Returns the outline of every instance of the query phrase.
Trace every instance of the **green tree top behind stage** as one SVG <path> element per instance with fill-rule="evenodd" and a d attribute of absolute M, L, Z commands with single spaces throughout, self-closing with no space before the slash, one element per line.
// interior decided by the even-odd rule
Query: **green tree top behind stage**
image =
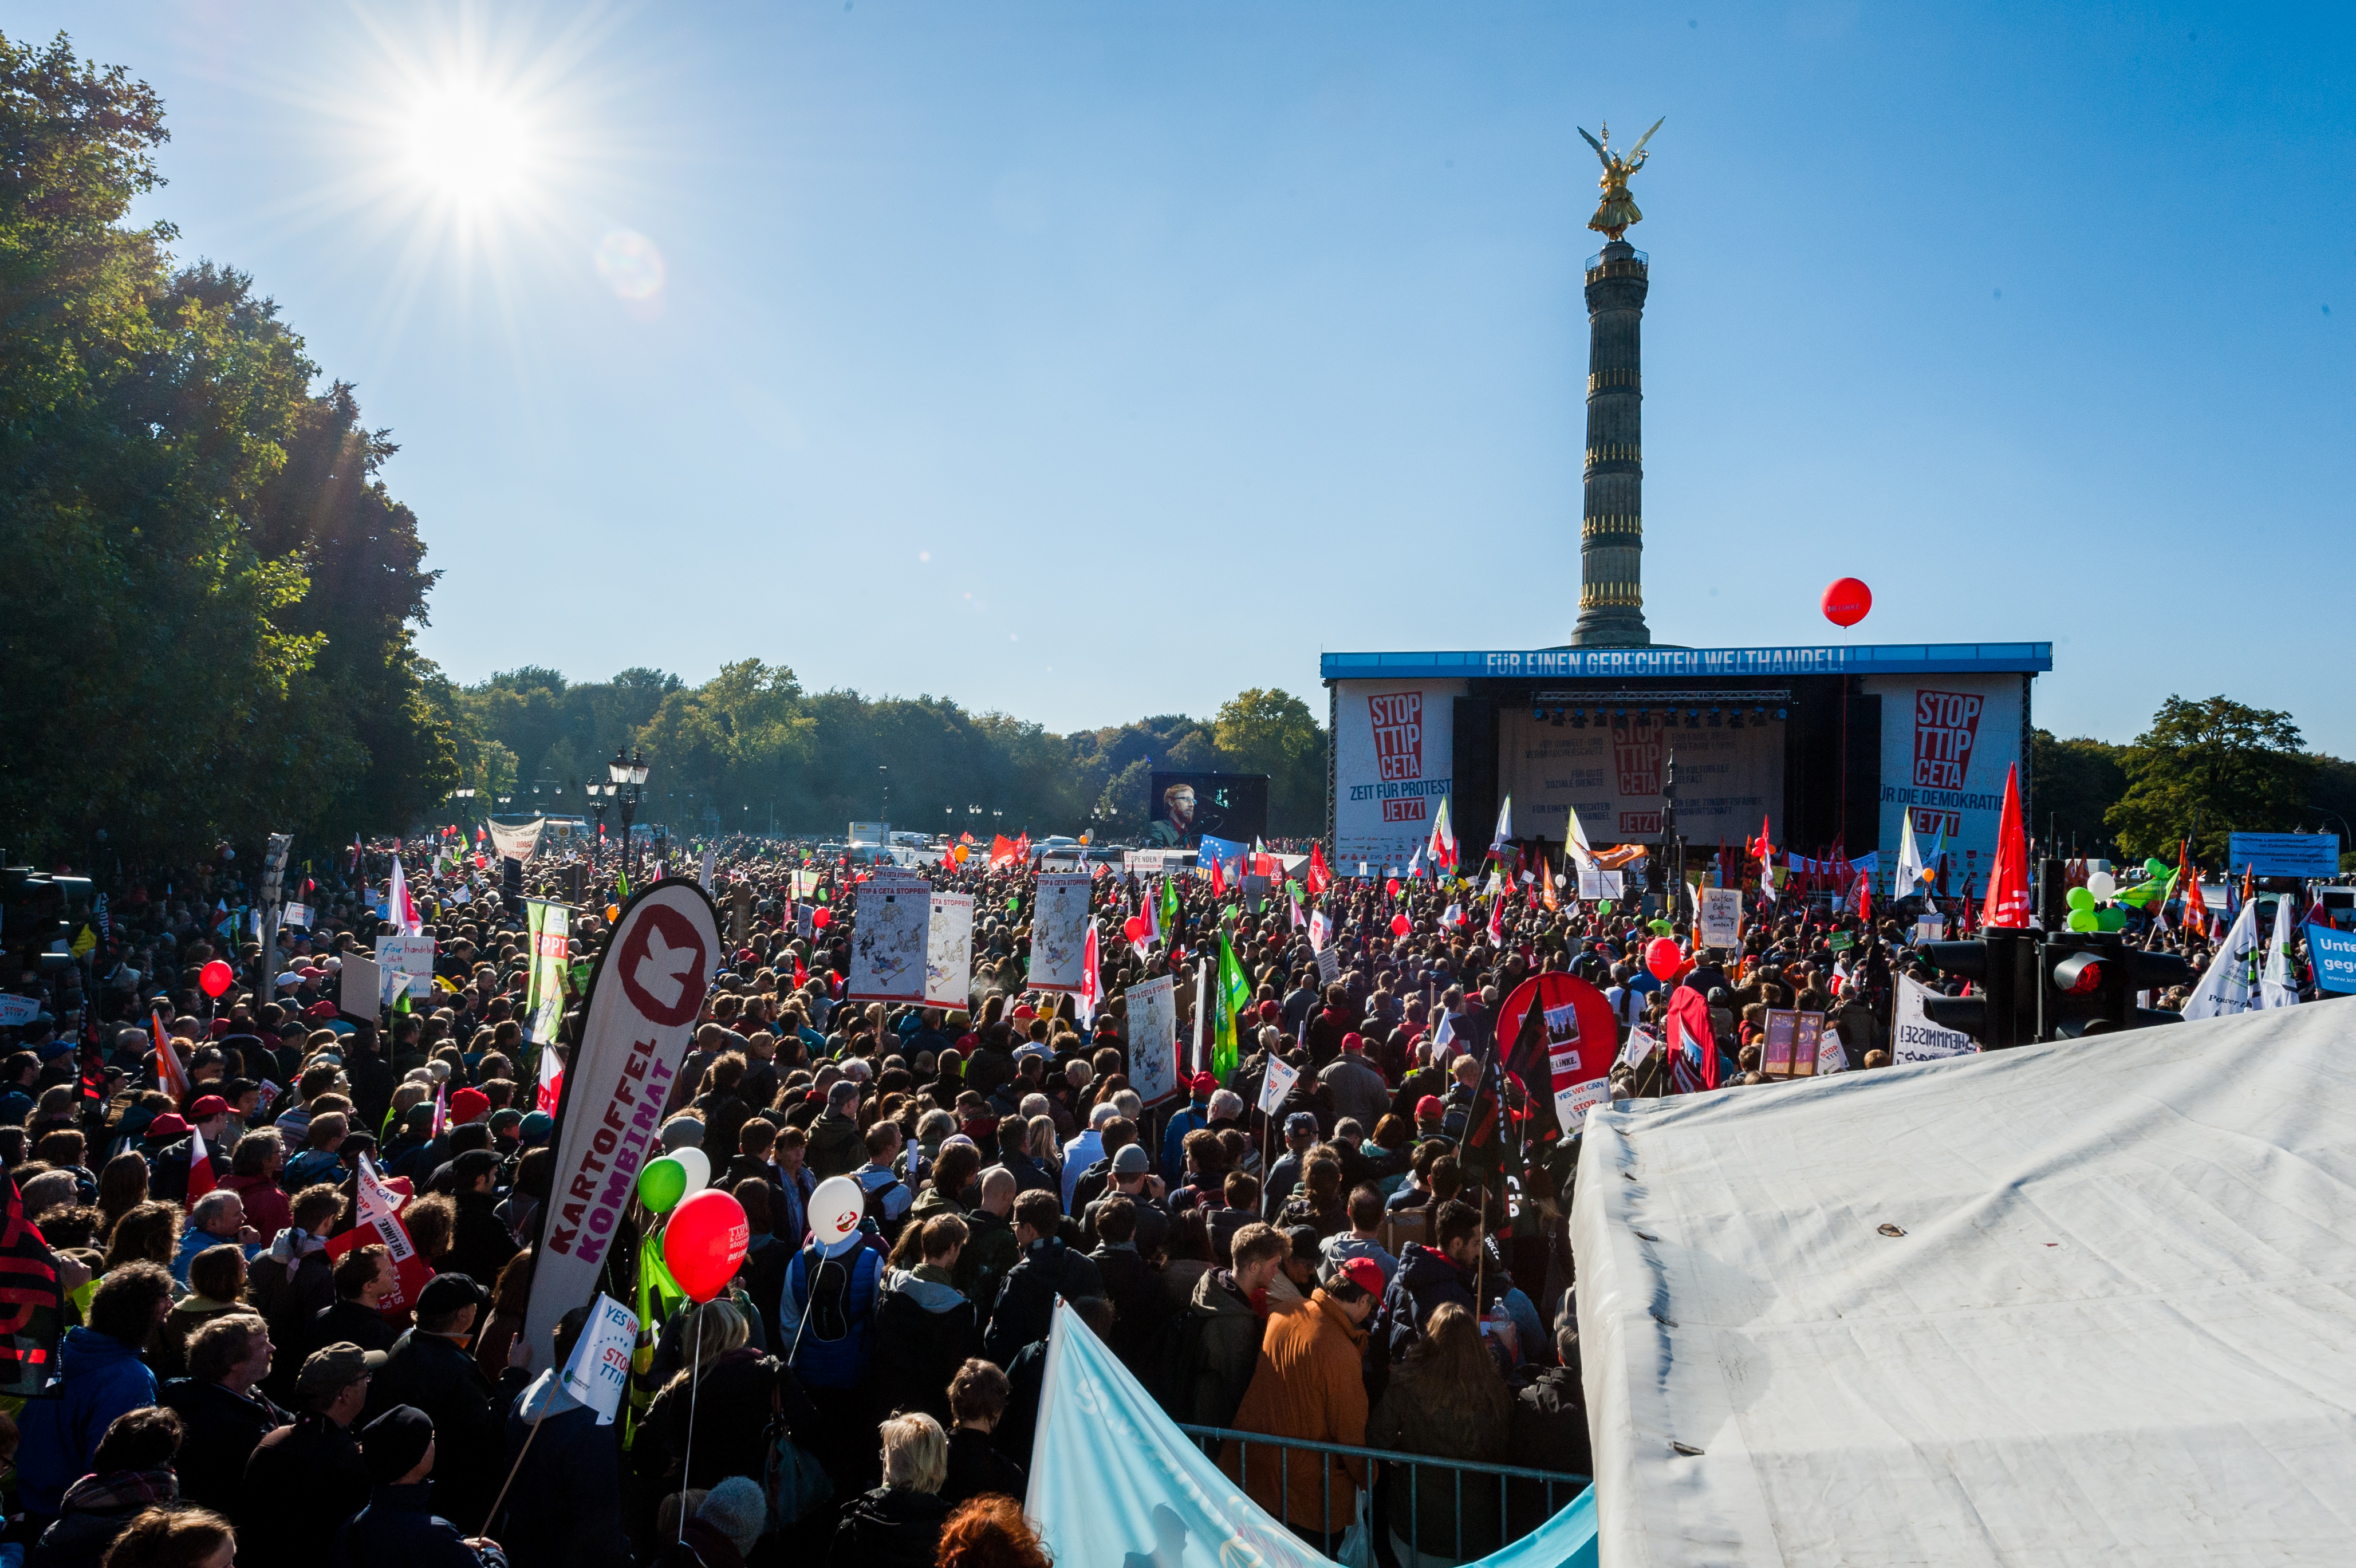
<path fill-rule="evenodd" d="M 2155 855 L 2174 861 L 2179 841 L 2190 840 L 2195 859 L 2211 867 L 2223 864 L 2230 832 L 2292 831 L 2299 824 L 2318 764 L 2302 750 L 2301 734 L 2288 713 L 2254 708 L 2221 696 L 2193 702 L 2172 694 L 2120 758 L 2126 788 L 2105 816 L 2124 854 L 2133 859 Z"/>

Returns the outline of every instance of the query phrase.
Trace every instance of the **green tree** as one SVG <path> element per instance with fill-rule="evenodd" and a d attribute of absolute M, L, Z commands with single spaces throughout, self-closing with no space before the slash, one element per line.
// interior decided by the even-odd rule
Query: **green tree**
<path fill-rule="evenodd" d="M 0 548 L 13 573 L 0 649 L 21 700 L 0 708 L 0 745 L 11 757 L 11 789 L 0 801 L 0 835 L 39 856 L 76 859 L 102 828 L 127 858 L 186 854 L 223 835 L 249 843 L 271 829 L 339 835 L 345 827 L 397 828 L 455 779 L 455 741 L 434 670 L 409 646 L 429 583 L 412 520 L 371 478 L 390 443 L 360 433 L 348 387 L 313 394 L 316 366 L 243 274 L 209 264 L 172 271 L 169 226 L 122 227 L 130 201 L 160 185 L 153 153 L 166 138 L 159 100 L 121 70 L 81 63 L 62 37 L 41 50 L 0 39 Z"/>
<path fill-rule="evenodd" d="M 1281 690 L 1249 689 L 1220 707 L 1212 736 L 1232 771 L 1267 773 L 1270 780 L 1270 832 L 1303 835 L 1322 831 L 1328 739 L 1306 703 Z"/>
<path fill-rule="evenodd" d="M 2297 825 L 2315 775 L 2315 762 L 2303 752 L 2300 733 L 2286 712 L 2255 709 L 2219 695 L 2195 703 L 2172 694 L 2120 758 L 2126 788 L 2104 817 L 2126 857 L 2174 856 L 2179 840 L 2191 840 L 2195 857 L 2213 865 L 2223 861 L 2230 832 L 2288 831 Z"/>
<path fill-rule="evenodd" d="M 2061 739 L 2040 727 L 2032 733 L 2030 762 L 2039 822 L 2033 825 L 2042 836 L 2050 828 L 2055 844 L 2094 858 L 2116 858 L 2107 814 L 2127 788 L 2122 760 L 2126 747 L 2086 737 Z"/>

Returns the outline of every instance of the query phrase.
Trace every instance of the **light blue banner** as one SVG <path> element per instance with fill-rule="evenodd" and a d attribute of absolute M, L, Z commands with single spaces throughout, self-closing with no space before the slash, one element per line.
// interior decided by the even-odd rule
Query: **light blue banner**
<path fill-rule="evenodd" d="M 1024 1511 L 1053 1553 L 1057 1568 L 1329 1568 L 1329 1561 L 1250 1500 L 1173 1423 L 1071 1310 L 1059 1301 L 1055 1310 Z M 1596 1528 L 1592 1487 L 1538 1530 L 1472 1566 L 1483 1568 L 1594 1568 Z"/>
<path fill-rule="evenodd" d="M 2233 832 L 2229 835 L 2228 871 L 2235 875 L 2246 870 L 2256 875 L 2327 879 L 2338 875 L 2341 840 L 2335 834 Z"/>
<path fill-rule="evenodd" d="M 2344 994 L 2356 993 L 2356 933 L 2343 932 L 2319 923 L 2308 923 L 2305 930 L 2319 987 L 2327 992 Z"/>

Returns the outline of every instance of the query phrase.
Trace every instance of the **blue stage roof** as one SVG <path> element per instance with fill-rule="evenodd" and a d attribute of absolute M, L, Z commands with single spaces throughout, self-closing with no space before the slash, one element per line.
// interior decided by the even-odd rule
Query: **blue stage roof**
<path fill-rule="evenodd" d="M 2051 642 L 1891 645 L 1800 645 L 1727 649 L 1590 648 L 1410 652 L 1328 652 L 1321 657 L 1321 679 L 1488 678 L 1519 679 L 1650 678 L 1688 679 L 1845 673 L 1864 675 L 1933 672 L 2043 672 L 2052 669 Z"/>

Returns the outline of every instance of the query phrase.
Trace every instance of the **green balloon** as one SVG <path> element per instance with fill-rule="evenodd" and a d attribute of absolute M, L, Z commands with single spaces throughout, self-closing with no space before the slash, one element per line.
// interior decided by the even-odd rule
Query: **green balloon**
<path fill-rule="evenodd" d="M 2147 876 L 2156 879 L 2169 875 L 2169 868 L 2166 863 L 2155 857 L 2147 860 L 2144 868 Z"/>
<path fill-rule="evenodd" d="M 2069 889 L 2066 899 L 2069 908 L 2074 911 L 2091 910 L 2096 902 L 2090 889 L 2081 886 Z"/>
<path fill-rule="evenodd" d="M 1005 907 L 1010 912 L 1019 909 L 1021 900 L 1019 895 L 1010 895 L 1006 900 Z"/>
<path fill-rule="evenodd" d="M 2070 930 L 2075 932 L 2092 932 L 2099 929 L 2096 914 L 2093 910 L 2073 908 L 2068 916 L 2067 926 Z"/>
<path fill-rule="evenodd" d="M 2124 929 L 2126 925 L 2126 911 L 2114 906 L 2106 906 L 2096 910 L 2097 927 L 2101 931 L 2113 932 Z"/>
<path fill-rule="evenodd" d="M 667 1214 L 684 1198 L 688 1186 L 688 1173 L 683 1165 L 673 1156 L 664 1155 L 649 1162 L 643 1167 L 637 1181 L 637 1191 L 641 1201 L 649 1211 L 656 1214 Z"/>

